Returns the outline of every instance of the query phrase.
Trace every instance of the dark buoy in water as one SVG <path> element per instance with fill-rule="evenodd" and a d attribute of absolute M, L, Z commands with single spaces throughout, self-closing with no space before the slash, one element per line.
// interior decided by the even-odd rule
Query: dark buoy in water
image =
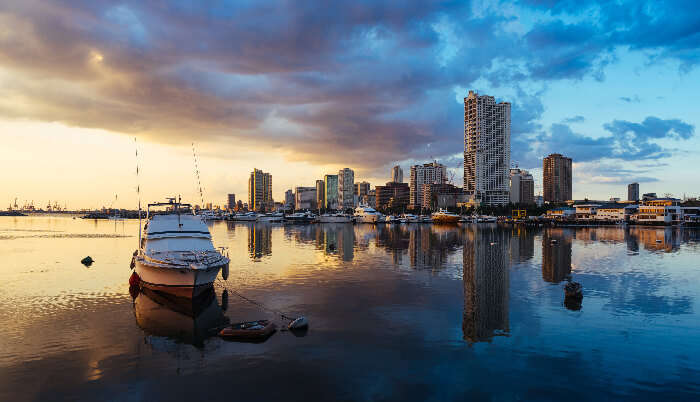
<path fill-rule="evenodd" d="M 84 257 L 81 261 L 82 264 L 88 267 L 91 266 L 94 261 L 90 256 Z"/>
<path fill-rule="evenodd" d="M 581 300 L 583 296 L 581 284 L 577 282 L 573 282 L 569 281 L 564 287 L 565 295 L 566 298 L 577 299 Z"/>

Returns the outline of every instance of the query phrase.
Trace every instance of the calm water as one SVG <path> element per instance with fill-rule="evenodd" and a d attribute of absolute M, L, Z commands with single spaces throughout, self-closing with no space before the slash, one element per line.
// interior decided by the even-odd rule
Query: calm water
<path fill-rule="evenodd" d="M 0 369 L 0 400 L 156 400 L 161 399 L 222 400 L 480 400 L 698 400 L 700 390 L 700 232 L 692 230 L 638 228 L 516 229 L 493 225 L 442 227 L 419 225 L 384 227 L 341 225 L 288 226 L 217 222 L 211 225 L 215 245 L 230 247 L 231 265 L 228 281 L 218 280 L 214 292 L 194 306 L 156 294 L 129 294 L 129 261 L 137 242 L 137 222 L 87 221 L 67 217 L 33 216 L 29 217 L 0 217 Z M 304 337 L 281 331 L 259 344 L 229 342 L 209 335 L 208 329 L 227 319 L 238 321 L 275 317 L 238 298 L 233 290 L 275 309 L 308 316 L 311 327 Z M 564 303 L 562 282 L 568 274 L 583 284 L 585 296 L 581 305 Z M 88 269 L 78 262 L 88 254 L 97 261 Z"/>

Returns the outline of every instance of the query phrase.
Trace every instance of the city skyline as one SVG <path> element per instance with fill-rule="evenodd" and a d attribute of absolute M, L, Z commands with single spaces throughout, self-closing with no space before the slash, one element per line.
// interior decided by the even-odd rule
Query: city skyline
<path fill-rule="evenodd" d="M 436 160 L 446 165 L 457 183 L 462 182 L 463 99 L 471 89 L 512 105 L 511 162 L 539 177 L 542 157 L 555 152 L 573 158 L 573 199 L 626 198 L 626 185 L 638 181 L 641 192 L 697 195 L 696 179 L 688 168 L 700 153 L 697 110 L 699 78 L 696 21 L 678 10 L 685 6 L 673 1 L 647 7 L 643 1 L 608 4 L 558 2 L 549 7 L 524 2 L 501 7 L 454 2 L 446 4 L 411 4 L 396 15 L 385 12 L 389 6 L 379 2 L 362 5 L 341 1 L 331 11 L 289 3 L 265 11 L 256 2 L 228 6 L 201 4 L 198 8 L 160 7 L 143 2 L 97 3 L 88 8 L 70 1 L 59 4 L 10 1 L 0 9 L 4 32 L 0 39 L 0 87 L 5 97 L 0 102 L 1 164 L 0 207 L 32 201 L 43 208 L 49 201 L 77 209 L 110 206 L 135 208 L 139 184 L 144 203 L 179 194 L 194 204 L 199 199 L 191 152 L 192 141 L 196 144 L 205 203 L 224 204 L 228 193 L 246 194 L 248 172 L 257 167 L 274 176 L 273 199 L 283 201 L 285 189 L 311 185 L 324 175 L 349 166 L 357 177 L 376 185 L 386 183 L 391 166 L 408 167 Z M 141 175 L 137 180 L 134 137 L 140 153 Z"/>

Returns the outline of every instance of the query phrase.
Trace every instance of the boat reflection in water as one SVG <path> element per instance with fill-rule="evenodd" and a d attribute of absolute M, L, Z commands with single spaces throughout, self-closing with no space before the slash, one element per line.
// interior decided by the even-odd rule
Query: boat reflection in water
<path fill-rule="evenodd" d="M 138 326 L 149 335 L 154 336 L 166 337 L 199 347 L 203 346 L 204 340 L 217 334 L 217 330 L 229 323 L 223 312 L 226 306 L 219 305 L 213 285 L 194 298 L 179 297 L 165 292 L 150 289 L 145 287 L 140 289 L 134 300 L 134 312 Z M 222 297 L 222 302 L 228 302 L 225 293 Z"/>
<path fill-rule="evenodd" d="M 509 246 L 510 238 L 507 232 L 490 228 L 475 227 L 466 231 L 463 252 L 463 270 L 464 304 L 462 328 L 464 339 L 471 344 L 484 341 L 491 341 L 494 336 L 508 336 L 509 330 Z"/>

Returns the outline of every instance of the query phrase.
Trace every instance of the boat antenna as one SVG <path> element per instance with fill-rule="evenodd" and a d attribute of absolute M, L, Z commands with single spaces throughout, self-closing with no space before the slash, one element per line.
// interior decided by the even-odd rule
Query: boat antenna
<path fill-rule="evenodd" d="M 136 168 L 136 174 L 137 184 L 136 188 L 138 201 L 138 208 L 139 230 L 138 228 L 139 235 L 139 239 L 138 250 L 140 250 L 142 241 L 142 230 L 141 221 L 142 217 L 141 210 L 140 185 L 139 176 L 139 161 L 138 154 L 137 139 L 138 138 L 134 137 L 135 143 Z"/>
<path fill-rule="evenodd" d="M 202 190 L 200 176 L 198 168 L 198 162 L 195 150 L 195 146 L 193 141 L 192 143 L 193 157 L 194 158 L 195 172 L 197 180 L 200 196 L 201 204 L 201 208 L 204 209 L 203 192 Z"/>

